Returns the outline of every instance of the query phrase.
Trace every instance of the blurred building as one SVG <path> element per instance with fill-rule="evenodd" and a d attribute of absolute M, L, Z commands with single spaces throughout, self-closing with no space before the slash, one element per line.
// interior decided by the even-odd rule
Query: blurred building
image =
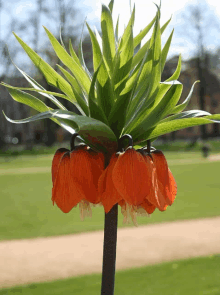
<path fill-rule="evenodd" d="M 203 85 L 205 90 L 205 108 L 204 110 L 213 114 L 220 113 L 220 70 L 217 68 L 211 67 L 209 62 L 207 59 L 206 63 L 206 67 L 203 72 L 204 76 L 205 85 Z M 182 103 L 187 97 L 194 82 L 198 80 L 198 71 L 197 66 L 196 59 L 191 59 L 182 63 L 182 69 L 179 80 L 183 85 L 183 90 L 181 98 L 179 103 Z M 196 126 L 174 132 L 169 135 L 164 136 L 166 137 L 176 139 L 183 139 L 187 138 L 192 139 L 201 137 L 201 130 L 200 126 Z M 176 68 L 178 61 L 178 56 L 176 56 L 171 59 L 167 61 L 162 78 L 162 82 L 163 81 L 170 77 L 174 72 Z M 188 106 L 187 106 L 186 110 L 200 110 L 199 95 L 199 83 L 195 85 L 193 93 L 190 101 Z M 206 125 L 206 137 L 220 137 L 220 128 L 219 124 L 215 123 Z M 213 58 L 211 61 L 213 62 Z"/>

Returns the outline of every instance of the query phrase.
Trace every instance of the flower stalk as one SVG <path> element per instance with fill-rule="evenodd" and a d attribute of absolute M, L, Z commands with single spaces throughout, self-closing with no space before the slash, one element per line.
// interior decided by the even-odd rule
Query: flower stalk
<path fill-rule="evenodd" d="M 105 221 L 104 234 L 103 255 L 102 278 L 102 280 L 101 295 L 114 295 L 115 273 L 116 256 L 117 238 L 117 233 L 118 211 L 118 204 L 117 204 L 112 207 L 112 209 L 107 213 L 105 213 Z"/>

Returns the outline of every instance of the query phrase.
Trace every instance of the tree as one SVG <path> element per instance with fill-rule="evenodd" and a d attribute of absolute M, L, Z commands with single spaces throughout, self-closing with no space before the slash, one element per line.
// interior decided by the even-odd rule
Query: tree
<path fill-rule="evenodd" d="M 178 22 L 181 24 L 177 29 L 177 34 L 183 36 L 184 43 L 179 43 L 184 46 L 185 46 L 187 39 L 193 47 L 194 53 L 196 60 L 197 76 L 200 81 L 199 86 L 199 103 L 200 109 L 205 110 L 206 108 L 205 102 L 206 90 L 205 72 L 209 70 L 209 65 L 207 61 L 208 51 L 208 45 L 215 40 L 210 39 L 210 32 L 212 32 L 211 36 L 212 35 L 219 35 L 219 22 L 217 17 L 211 8 L 205 0 L 200 1 L 196 0 L 193 4 L 187 5 L 184 11 L 178 17 L 181 21 Z M 202 124 L 201 129 L 202 138 L 205 139 L 207 138 L 206 126 Z"/>

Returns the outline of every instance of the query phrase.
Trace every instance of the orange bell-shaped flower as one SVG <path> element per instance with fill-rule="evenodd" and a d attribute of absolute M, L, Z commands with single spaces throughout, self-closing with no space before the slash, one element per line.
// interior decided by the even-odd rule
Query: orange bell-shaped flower
<path fill-rule="evenodd" d="M 98 182 L 99 178 L 104 170 L 103 166 L 104 166 L 101 162 L 101 158 L 97 161 L 92 152 L 88 150 L 80 149 L 76 148 L 76 150 L 72 151 L 70 155 L 71 159 L 70 161 L 71 169 L 71 176 L 74 182 L 77 186 L 83 193 L 86 200 L 94 204 L 100 203 L 100 199 L 98 191 Z"/>
<path fill-rule="evenodd" d="M 145 154 L 144 153 L 144 158 L 148 166 L 151 170 L 152 180 L 152 184 L 150 192 L 146 197 L 147 201 L 151 202 L 149 203 L 151 204 L 158 208 L 160 211 L 164 211 L 166 209 L 167 205 L 167 203 L 164 196 L 161 192 L 159 188 L 157 175 L 157 171 L 152 158 L 151 154 L 147 154 L 149 153 Z"/>
<path fill-rule="evenodd" d="M 122 200 L 122 197 L 116 189 L 113 182 L 112 176 L 113 170 L 118 159 L 118 154 L 114 154 L 111 158 L 109 164 L 99 179 L 98 188 L 98 189 L 100 196 L 100 200 L 104 207 L 106 213 L 108 213 L 113 206 Z"/>
<path fill-rule="evenodd" d="M 75 137 L 79 134 L 75 134 L 72 139 L 71 146 L 71 151 L 62 148 L 57 150 L 53 159 L 52 166 L 52 180 L 53 184 L 52 195 L 52 200 L 63 212 L 67 213 L 80 202 L 82 204 L 81 208 L 88 207 L 88 201 L 95 204 L 99 202 L 98 185 L 98 180 L 104 169 L 104 154 L 94 152 L 85 145 L 74 146 Z"/>
<path fill-rule="evenodd" d="M 154 151 L 153 151 L 151 155 L 152 155 L 153 162 L 156 169 L 156 172 L 158 184 L 158 189 L 160 193 L 163 197 L 164 198 L 167 205 L 172 205 L 175 199 L 177 192 L 177 186 L 174 178 L 170 170 L 169 170 L 167 162 L 165 157 L 161 151 L 156 150 Z"/>
<path fill-rule="evenodd" d="M 123 198 L 128 204 L 137 206 L 144 202 L 145 197 L 150 193 L 152 183 L 151 170 L 148 166 L 142 154 L 138 152 L 132 148 L 128 148 L 125 152 L 120 154 L 112 172 L 112 177 L 114 185 L 117 190 Z"/>
<path fill-rule="evenodd" d="M 52 201 L 56 203 L 59 208 L 65 213 L 67 213 L 75 206 L 84 198 L 83 192 L 80 189 L 72 179 L 71 173 L 70 156 L 70 152 L 68 151 L 63 153 L 58 150 L 55 155 L 52 166 L 52 176 L 54 183 L 52 190 Z M 59 157 L 60 158 L 59 165 L 58 163 Z M 63 154 L 61 158 L 61 153 Z"/>

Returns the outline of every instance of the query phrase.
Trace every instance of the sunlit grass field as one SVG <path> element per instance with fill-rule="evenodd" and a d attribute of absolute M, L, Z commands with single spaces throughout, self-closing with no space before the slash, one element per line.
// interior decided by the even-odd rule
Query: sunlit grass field
<path fill-rule="evenodd" d="M 220 256 L 211 256 L 209 257 L 197 258 L 181 261 L 172 262 L 123 271 L 116 272 L 115 295 L 148 295 L 152 294 L 175 295 L 193 295 L 220 294 Z M 32 284 L 28 286 L 0 290 L 0 295 L 16 295 L 20 294 L 27 295 L 38 295 L 42 294 L 53 295 L 69 294 L 86 295 L 95 295 L 100 294 L 101 285 L 101 275 L 88 275 L 90 276 L 77 277 L 69 279 L 46 283 Z"/>
<path fill-rule="evenodd" d="M 62 213 L 56 206 L 52 206 L 51 197 L 51 189 L 52 185 L 50 172 L 50 168 L 53 155 L 47 155 L 39 156 L 27 156 L 7 158 L 7 162 L 2 158 L 0 158 L 0 202 L 1 200 L 0 213 L 1 218 L 0 227 L 0 239 L 17 239 L 44 236 L 61 235 L 103 229 L 104 212 L 102 207 L 93 208 L 93 217 L 80 221 L 79 208 L 74 208 L 70 213 L 66 214 Z M 178 192 L 177 197 L 173 205 L 164 212 L 155 212 L 150 218 L 146 217 L 139 217 L 138 221 L 139 225 L 160 222 L 171 221 L 181 219 L 189 219 L 216 216 L 219 215 L 220 201 L 220 185 L 219 178 L 220 162 L 211 162 L 201 157 L 201 153 L 180 153 L 175 152 L 166 154 L 172 172 L 177 182 L 178 188 Z M 31 167 L 36 168 L 36 173 L 31 173 L 23 174 L 17 169 Z M 37 169 L 43 167 L 48 167 L 48 171 L 38 173 Z M 119 215 L 119 226 L 130 226 L 128 225 L 123 225 L 121 212 Z M 4 174 L 9 168 L 11 172 L 16 168 L 16 174 Z M 192 160 L 192 163 L 184 163 L 183 159 Z"/>

